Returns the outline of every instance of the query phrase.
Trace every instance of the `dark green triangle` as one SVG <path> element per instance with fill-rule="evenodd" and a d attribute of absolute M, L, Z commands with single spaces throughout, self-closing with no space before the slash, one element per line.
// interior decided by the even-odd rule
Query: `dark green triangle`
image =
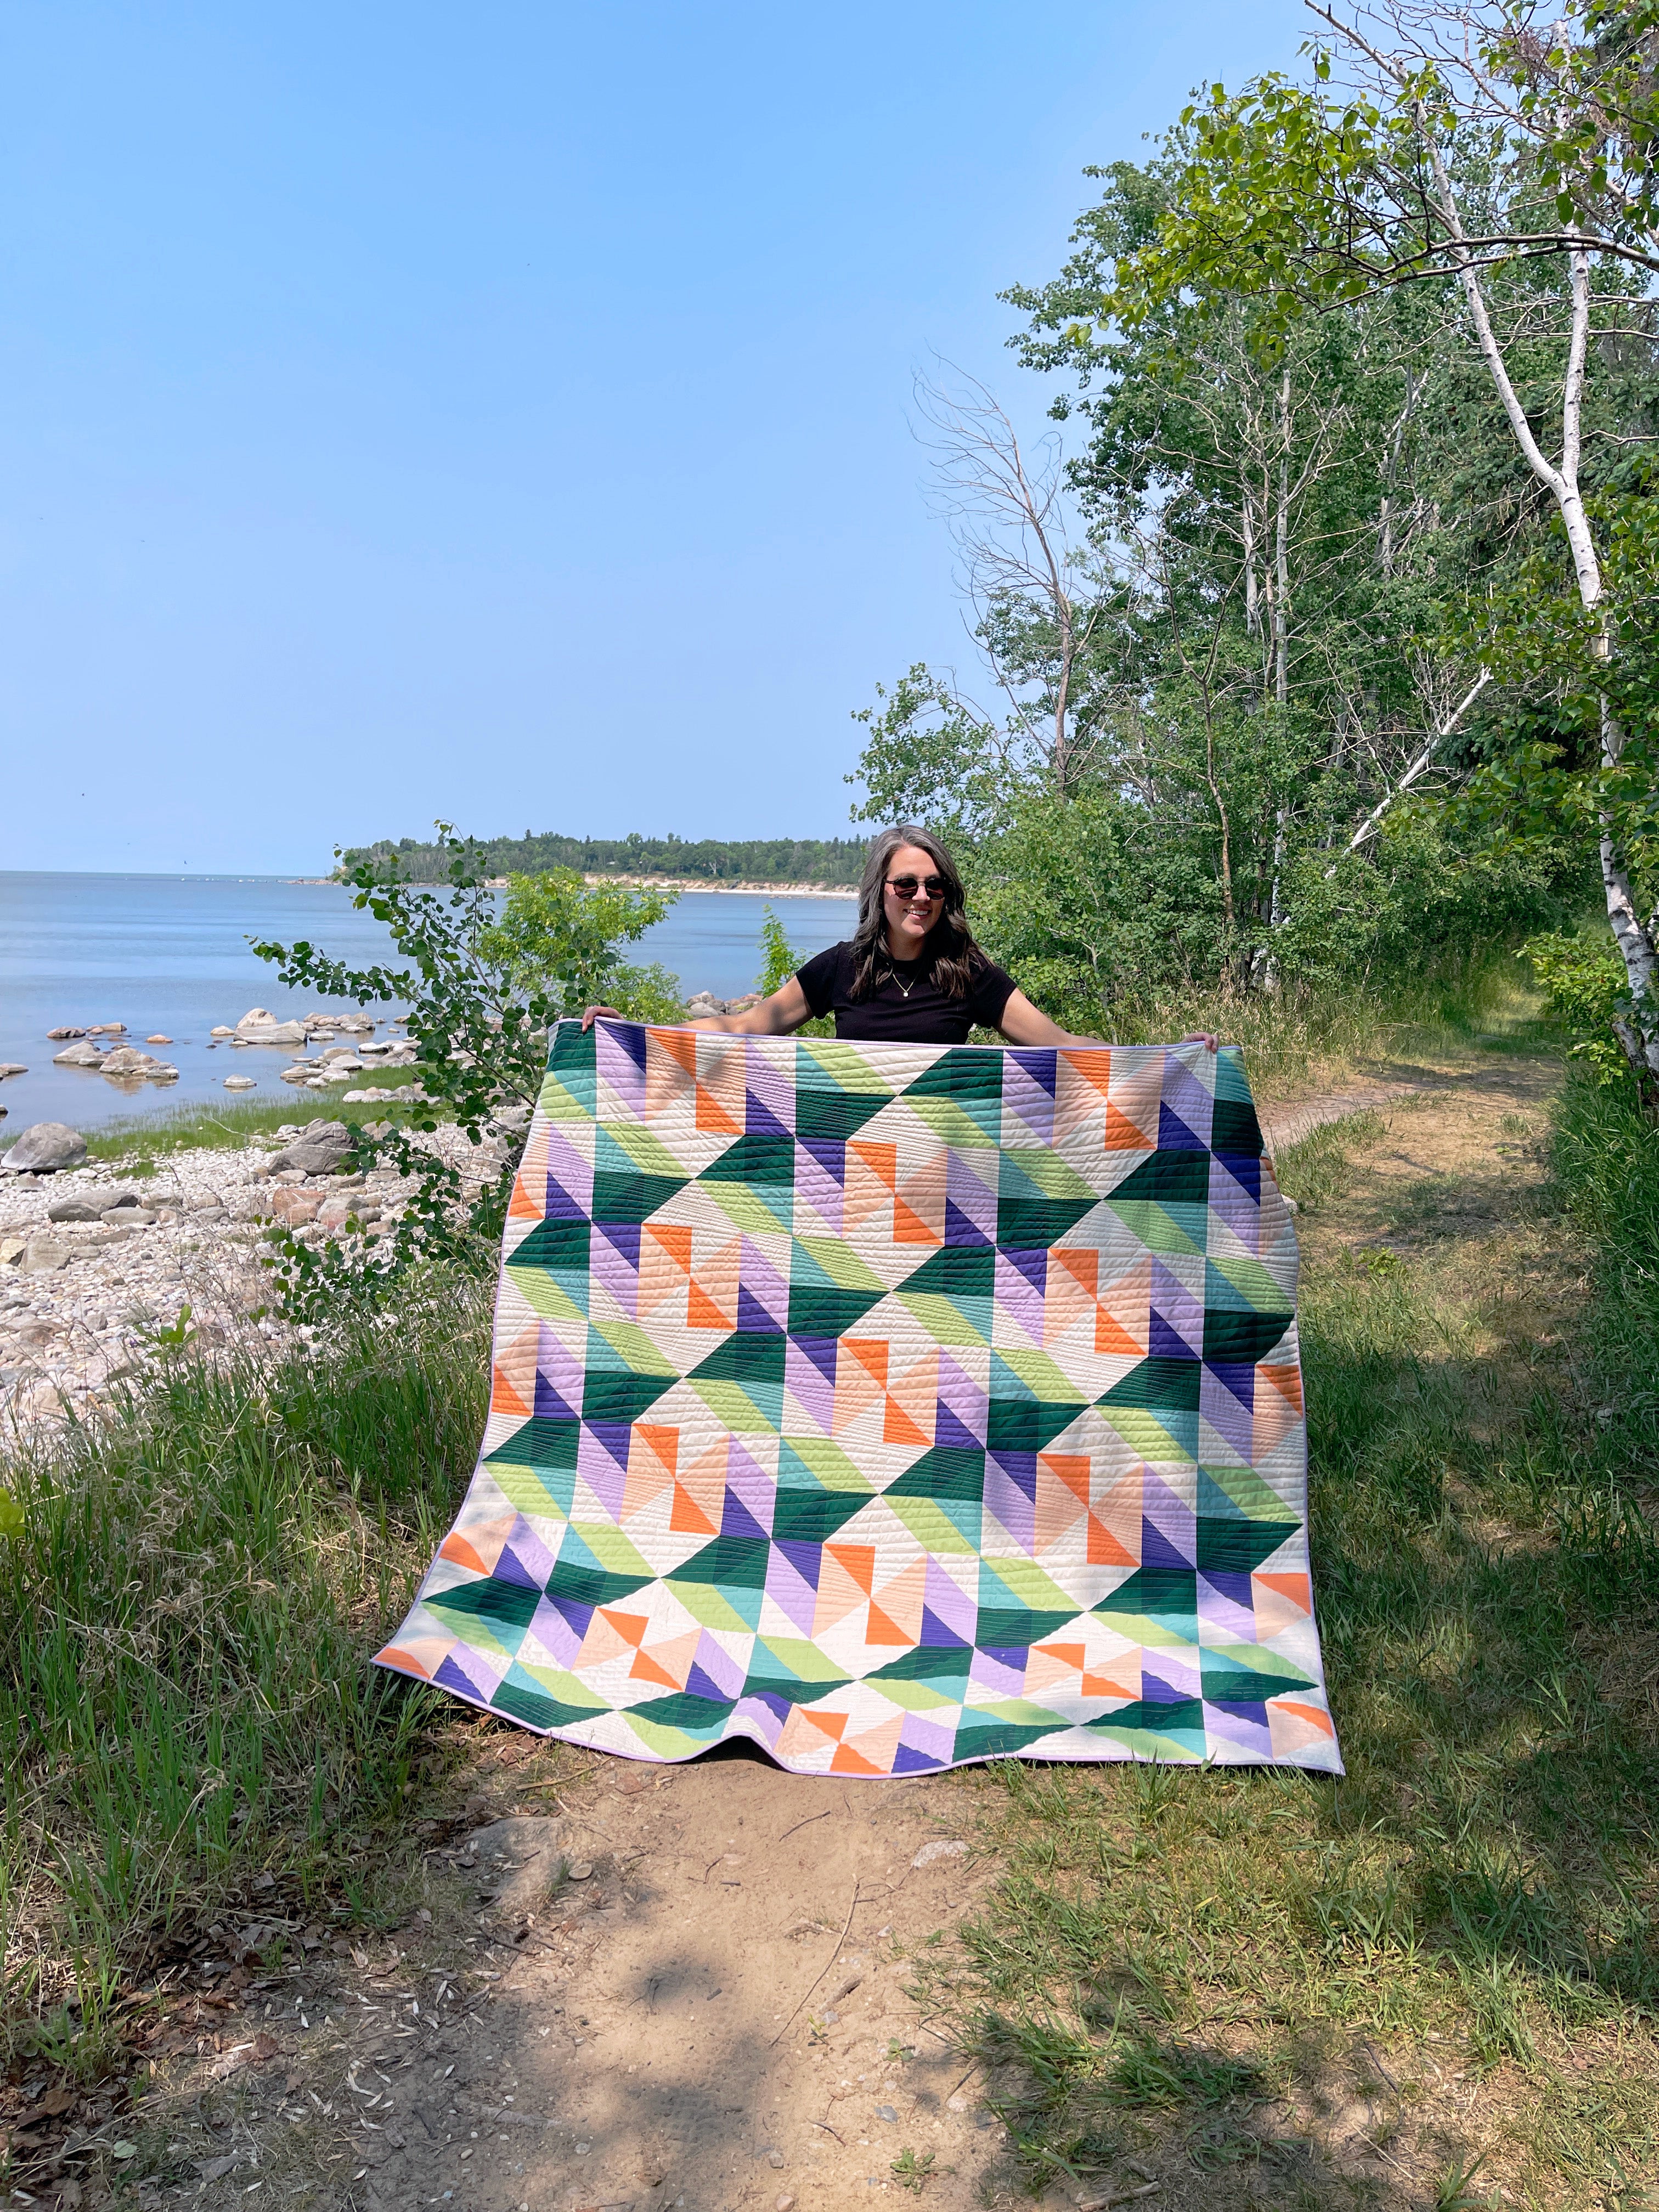
<path fill-rule="evenodd" d="M 973 1648 L 963 1645 L 917 1645 L 871 1672 L 865 1679 L 873 1680 L 887 1680 L 933 1681 L 952 1678 L 968 1679 L 974 1655 Z"/>
<path fill-rule="evenodd" d="M 518 1629 L 526 1626 L 534 1615 L 542 1594 L 537 1589 L 517 1583 L 487 1577 L 429 1595 L 423 1601 L 430 1609 L 442 1613 L 500 1621 Z"/>
<path fill-rule="evenodd" d="M 853 1328 L 888 1293 L 883 1289 L 854 1289 L 829 1285 L 792 1284 L 789 1295 L 788 1333 L 795 1337 L 825 1339 L 838 1337 Z"/>
<path fill-rule="evenodd" d="M 767 1540 L 738 1537 L 720 1537 L 662 1577 L 666 1583 L 686 1582 L 704 1585 L 764 1589 L 771 1547 Z"/>
<path fill-rule="evenodd" d="M 1085 1409 L 1081 1404 L 1050 1404 L 1028 1399 L 992 1399 L 988 1413 L 988 1448 L 992 1454 L 1041 1451 L 1075 1420 Z"/>
<path fill-rule="evenodd" d="M 705 1182 L 740 1183 L 786 1188 L 793 1187 L 796 1174 L 794 1139 L 787 1135 L 746 1134 L 738 1138 L 703 1170 L 696 1179 Z"/>
<path fill-rule="evenodd" d="M 774 1504 L 771 1534 L 774 1541 L 793 1540 L 822 1544 L 832 1537 L 870 1501 L 865 1492 L 779 1487 Z"/>
<path fill-rule="evenodd" d="M 900 1286 L 903 1291 L 929 1292 L 951 1297 L 989 1297 L 995 1291 L 995 1249 L 987 1243 L 969 1246 L 944 1246 L 933 1252 Z"/>
<path fill-rule="evenodd" d="M 1146 1158 L 1106 1194 L 1108 1203 L 1142 1201 L 1158 1203 L 1207 1204 L 1209 1188 L 1210 1156 L 1206 1151 L 1167 1150 L 1157 1152 Z"/>
<path fill-rule="evenodd" d="M 526 1421 L 501 1444 L 484 1455 L 486 1464 L 503 1464 L 532 1468 L 569 1469 L 577 1467 L 580 1424 L 575 1419 L 563 1419 L 537 1416 Z"/>
<path fill-rule="evenodd" d="M 586 1220 L 544 1218 L 538 1222 L 508 1256 L 508 1266 L 586 1271 L 590 1265 L 591 1224 Z"/>
<path fill-rule="evenodd" d="M 1216 1153 L 1259 1157 L 1263 1150 L 1263 1139 L 1254 1105 L 1248 1100 L 1232 1100 L 1218 1097 L 1213 1106 L 1211 1145 Z"/>
<path fill-rule="evenodd" d="M 781 1332 L 738 1331 L 727 1337 L 690 1373 L 690 1379 L 716 1379 L 777 1384 L 785 1379 L 787 1340 Z"/>
<path fill-rule="evenodd" d="M 797 1089 L 795 1102 L 795 1127 L 799 1138 L 844 1140 L 851 1137 L 890 1102 L 890 1096 L 804 1086 Z"/>
<path fill-rule="evenodd" d="M 732 1710 L 736 1700 L 714 1700 L 683 1690 L 627 1709 L 630 1721 L 647 1723 L 692 1735 L 713 1734 L 721 1729 Z"/>
<path fill-rule="evenodd" d="M 549 1730 L 593 1719 L 595 1709 L 592 1706 L 570 1705 L 550 1697 L 544 1691 L 507 1679 L 500 1685 L 490 1701 L 491 1708 L 503 1712 L 520 1723 L 539 1729 Z"/>
<path fill-rule="evenodd" d="M 1071 1229 L 1099 1202 L 1092 1194 L 1064 1200 L 1048 1197 L 1030 1186 L 1030 1195 L 999 1195 L 996 1243 L 1008 1251 L 1046 1249 L 1060 1242 Z"/>
<path fill-rule="evenodd" d="M 1221 1364 L 1251 1364 L 1261 1359 L 1282 1340 L 1293 1317 L 1290 1311 L 1264 1312 L 1237 1311 L 1212 1307 L 1206 1311 L 1204 1331 L 1204 1358 Z"/>
<path fill-rule="evenodd" d="M 1060 1631 L 1077 1620 L 1079 1609 L 1036 1611 L 1023 1607 L 988 1607 L 981 1603 L 978 1610 L 975 1641 L 981 1650 L 1024 1649 Z"/>
<path fill-rule="evenodd" d="M 986 1452 L 964 1447 L 937 1445 L 930 1449 L 883 1491 L 885 1496 L 982 1502 Z"/>
<path fill-rule="evenodd" d="M 901 1094 L 907 1097 L 945 1097 L 957 1100 L 1001 1100 L 1002 1054 L 975 1049 L 949 1051 L 933 1062 Z"/>
<path fill-rule="evenodd" d="M 588 1423 L 631 1424 L 676 1384 L 679 1378 L 674 1375 L 649 1375 L 625 1370 L 588 1368 L 584 1376 L 582 1417 Z"/>
<path fill-rule="evenodd" d="M 1197 1564 L 1200 1569 L 1236 1573 L 1252 1572 L 1293 1534 L 1299 1524 L 1293 1520 L 1277 1522 L 1200 1515 L 1197 1519 Z"/>
<path fill-rule="evenodd" d="M 1155 1356 L 1141 1360 L 1096 1402 L 1152 1411 L 1196 1411 L 1200 1404 L 1202 1367 L 1199 1360 Z"/>
<path fill-rule="evenodd" d="M 641 1223 L 651 1218 L 687 1186 L 688 1177 L 596 1170 L 593 1181 L 592 1219 L 599 1223 Z"/>

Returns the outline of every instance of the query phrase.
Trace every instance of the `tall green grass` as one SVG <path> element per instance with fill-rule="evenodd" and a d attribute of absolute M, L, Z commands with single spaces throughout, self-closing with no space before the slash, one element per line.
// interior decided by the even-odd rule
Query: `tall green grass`
<path fill-rule="evenodd" d="M 1598 1412 L 1608 1455 L 1650 1477 L 1659 1474 L 1659 1127 L 1644 1112 L 1632 1082 L 1598 1080 L 1592 1071 L 1574 1069 L 1555 1109 L 1554 1165 L 1572 1215 L 1584 1235 L 1591 1255 L 1592 1305 L 1586 1342 L 1603 1403 Z"/>
<path fill-rule="evenodd" d="M 0 1467 L 0 1486 L 22 1510 L 21 1533 L 0 1540 L 0 1769 L 7 1780 L 0 1834 L 0 1910 L 14 2020 L 65 1998 L 64 1963 L 76 1960 L 83 2029 L 135 1945 L 258 1867 L 276 1869 L 314 1892 L 328 1886 L 414 1786 L 439 1699 L 367 1664 L 451 1517 L 482 1435 L 488 1383 L 487 1310 L 472 1285 L 442 1284 L 381 1322 L 349 1322 L 318 1349 L 206 1361 L 185 1350 L 107 1417 L 38 1439 Z"/>

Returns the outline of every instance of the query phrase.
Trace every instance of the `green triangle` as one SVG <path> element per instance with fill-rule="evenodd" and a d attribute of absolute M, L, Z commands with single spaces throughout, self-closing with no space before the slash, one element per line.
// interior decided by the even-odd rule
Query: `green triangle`
<path fill-rule="evenodd" d="M 535 1267 L 549 1270 L 578 1271 L 585 1276 L 590 1263 L 592 1227 L 589 1221 L 544 1218 L 527 1233 L 507 1256 L 510 1267 Z"/>
<path fill-rule="evenodd" d="M 832 1339 L 849 1332 L 887 1293 L 880 1288 L 871 1291 L 792 1283 L 789 1294 L 788 1328 L 791 1335 L 802 1338 Z"/>
<path fill-rule="evenodd" d="M 422 1601 L 428 1608 L 441 1614 L 499 1622 L 521 1631 L 532 1618 L 541 1598 L 541 1591 L 514 1581 L 498 1580 L 492 1576 L 457 1585 L 447 1590 L 429 1595 Z"/>
<path fill-rule="evenodd" d="M 1203 1369 L 1197 1359 L 1182 1359 L 1158 1355 L 1142 1359 L 1096 1401 L 1100 1405 L 1158 1411 L 1193 1412 L 1200 1407 Z"/>
<path fill-rule="evenodd" d="M 650 1218 L 684 1188 L 690 1178 L 629 1171 L 595 1171 L 591 1217 L 597 1223 L 641 1223 Z"/>
<path fill-rule="evenodd" d="M 785 1378 L 787 1340 L 781 1332 L 738 1331 L 726 1338 L 705 1359 L 690 1371 L 690 1379 L 713 1378 L 764 1383 L 781 1383 Z"/>
<path fill-rule="evenodd" d="M 744 1134 L 701 1171 L 697 1180 L 706 1182 L 732 1182 L 793 1188 L 795 1178 L 795 1140 L 787 1135 Z"/>
<path fill-rule="evenodd" d="M 717 1538 L 662 1578 L 671 1584 L 682 1582 L 736 1589 L 764 1589 L 771 1547 L 767 1540 L 734 1536 Z"/>
<path fill-rule="evenodd" d="M 950 1298 L 992 1296 L 994 1292 L 996 1252 L 989 1243 L 967 1246 L 944 1246 L 931 1253 L 902 1285 L 903 1291 L 939 1293 Z"/>
<path fill-rule="evenodd" d="M 484 1456 L 486 1465 L 505 1464 L 541 1470 L 574 1470 L 576 1464 L 580 1424 L 576 1420 L 532 1416 Z"/>
<path fill-rule="evenodd" d="M 888 1497 L 912 1497 L 981 1502 L 982 1498 L 986 1452 L 964 1447 L 934 1445 L 885 1488 L 882 1494 Z"/>
<path fill-rule="evenodd" d="M 1210 1160 L 1207 1152 L 1190 1150 L 1160 1150 L 1145 1158 L 1107 1194 L 1109 1203 L 1138 1200 L 1164 1204 L 1208 1204 Z"/>
<path fill-rule="evenodd" d="M 1197 1564 L 1200 1569 L 1237 1573 L 1253 1572 L 1294 1534 L 1299 1524 L 1294 1521 L 1261 1521 L 1200 1514 L 1196 1520 Z"/>

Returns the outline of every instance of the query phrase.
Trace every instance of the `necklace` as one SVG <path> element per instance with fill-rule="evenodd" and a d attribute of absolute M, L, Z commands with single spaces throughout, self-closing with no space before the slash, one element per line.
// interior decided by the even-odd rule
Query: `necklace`
<path fill-rule="evenodd" d="M 908 984 L 897 975 L 896 969 L 890 961 L 889 977 L 900 991 L 902 997 L 908 1000 L 915 988 L 917 978 L 913 976 Z"/>

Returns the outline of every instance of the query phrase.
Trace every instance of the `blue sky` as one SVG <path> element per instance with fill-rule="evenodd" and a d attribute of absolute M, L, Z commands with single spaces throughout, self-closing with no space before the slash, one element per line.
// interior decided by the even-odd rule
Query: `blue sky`
<path fill-rule="evenodd" d="M 995 292 L 1056 270 L 1093 161 L 1139 157 L 1197 80 L 1289 63 L 1303 28 L 1293 1 L 1030 6 L 908 0 L 815 10 L 744 5 L 309 3 L 269 9 L 30 0 L 0 10 L 0 867 L 320 872 L 336 842 L 421 832 L 438 815 L 478 831 L 845 835 L 857 708 L 913 659 L 968 660 L 944 539 L 908 423 L 913 374 L 937 353 L 986 378 L 1031 422 L 1047 395 L 1001 349 L 1014 321 Z"/>

